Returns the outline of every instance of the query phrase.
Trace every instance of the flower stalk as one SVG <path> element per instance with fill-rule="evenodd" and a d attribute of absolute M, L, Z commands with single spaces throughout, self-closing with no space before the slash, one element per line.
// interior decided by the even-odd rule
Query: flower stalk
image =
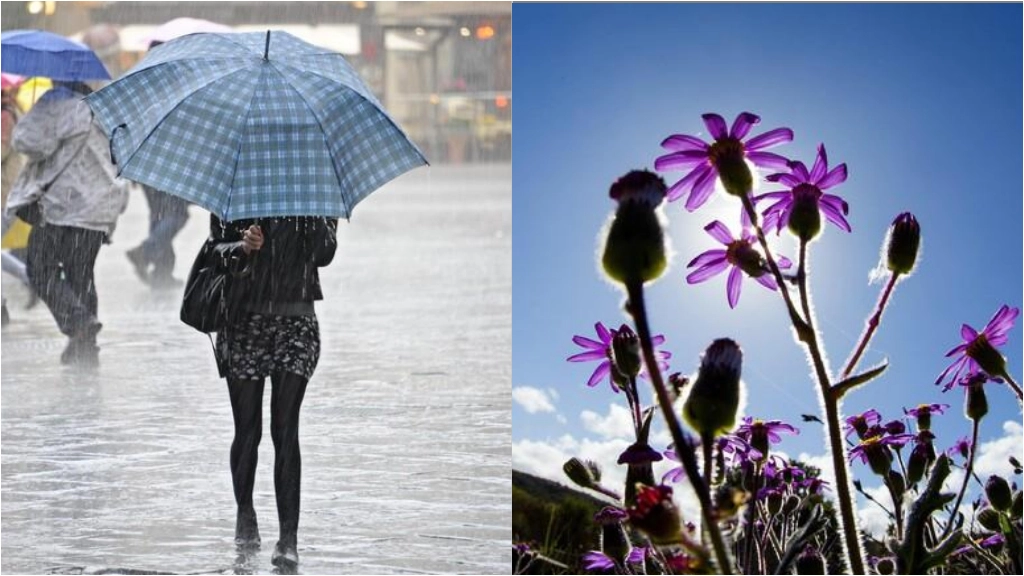
<path fill-rule="evenodd" d="M 675 414 L 670 396 L 663 380 L 655 358 L 644 298 L 643 283 L 635 280 L 625 283 L 628 300 L 628 311 L 633 318 L 641 344 L 644 360 L 661 409 L 672 436 L 679 459 L 700 503 L 703 523 L 711 541 L 719 571 L 723 574 L 732 574 L 731 563 L 721 531 L 716 521 L 709 489 L 701 474 L 693 447 L 684 435 L 681 425 Z"/>

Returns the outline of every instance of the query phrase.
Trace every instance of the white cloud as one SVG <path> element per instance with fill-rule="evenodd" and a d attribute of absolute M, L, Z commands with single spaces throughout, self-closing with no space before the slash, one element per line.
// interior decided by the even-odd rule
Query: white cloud
<path fill-rule="evenodd" d="M 975 470 L 984 482 L 991 474 L 1001 475 L 1008 478 L 1012 476 L 1012 466 L 1007 459 L 1011 456 L 1015 456 L 1020 461 L 1024 456 L 1024 427 L 1020 422 L 1006 421 L 1002 426 L 1003 436 L 994 440 L 980 443 L 978 456 L 975 463 Z"/>
<path fill-rule="evenodd" d="M 580 416 L 583 425 L 586 430 L 597 434 L 606 439 L 627 439 L 634 441 L 636 437 L 629 409 L 621 404 L 610 404 L 607 416 L 603 416 L 589 410 L 583 411 Z"/>
<path fill-rule="evenodd" d="M 555 408 L 547 392 L 537 388 L 526 386 L 512 388 L 512 396 L 513 400 L 525 409 L 528 413 L 532 414 L 540 412 L 555 412 Z"/>

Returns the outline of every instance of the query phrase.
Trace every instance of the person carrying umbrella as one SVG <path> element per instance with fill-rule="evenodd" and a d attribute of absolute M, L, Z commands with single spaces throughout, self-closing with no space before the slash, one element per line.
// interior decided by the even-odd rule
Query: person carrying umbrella
<path fill-rule="evenodd" d="M 80 44 L 48 32 L 17 30 L 3 33 L 0 37 L 4 51 L 3 72 L 50 77 L 54 85 L 18 123 L 12 134 L 13 148 L 25 156 L 26 163 L 13 186 L 8 199 L 7 214 L 16 214 L 34 226 L 27 245 L 26 270 L 33 288 L 50 310 L 61 332 L 69 338 L 61 357 L 63 363 L 97 364 L 99 349 L 96 338 L 102 326 L 98 319 L 98 301 L 94 278 L 94 266 L 99 249 L 113 231 L 118 217 L 127 205 L 127 183 L 118 179 L 110 160 L 109 141 L 93 120 L 90 109 L 82 100 L 92 91 L 82 80 L 109 79 L 109 75 L 92 51 Z"/>
<path fill-rule="evenodd" d="M 301 463 L 298 438 L 299 410 L 320 354 L 319 328 L 313 302 L 322 299 L 318 269 L 330 263 L 335 253 L 338 217 L 349 217 L 356 204 L 387 181 L 427 162 L 344 58 L 283 32 L 263 33 L 202 33 L 177 38 L 150 52 L 133 70 L 87 99 L 110 138 L 122 175 L 198 204 L 211 212 L 210 236 L 192 270 L 209 270 L 208 258 L 227 279 L 223 300 L 227 318 L 217 332 L 215 355 L 220 373 L 226 380 L 235 424 L 230 460 L 236 505 L 236 544 L 249 549 L 260 542 L 252 495 L 262 424 L 262 401 L 265 379 L 271 378 L 271 433 L 275 448 L 274 474 L 280 536 L 271 558 L 283 573 L 297 570 Z"/>

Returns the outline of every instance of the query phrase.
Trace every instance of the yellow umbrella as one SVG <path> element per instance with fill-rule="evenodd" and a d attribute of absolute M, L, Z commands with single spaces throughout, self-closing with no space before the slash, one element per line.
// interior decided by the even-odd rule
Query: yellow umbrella
<path fill-rule="evenodd" d="M 50 79 L 42 77 L 34 77 L 25 81 L 19 88 L 17 92 L 16 100 L 21 110 L 27 112 L 44 93 L 52 87 L 52 83 Z"/>

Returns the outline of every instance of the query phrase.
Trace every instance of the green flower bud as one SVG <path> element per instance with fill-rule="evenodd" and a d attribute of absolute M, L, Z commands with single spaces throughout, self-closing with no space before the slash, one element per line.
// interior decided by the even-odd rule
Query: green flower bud
<path fill-rule="evenodd" d="M 987 379 L 985 375 L 979 374 L 975 374 L 969 381 L 967 385 L 967 392 L 965 396 L 965 413 L 968 418 L 974 421 L 978 421 L 988 413 L 988 406 L 987 399 L 984 388 L 984 384 Z"/>
<path fill-rule="evenodd" d="M 885 557 L 878 560 L 876 564 L 876 571 L 881 575 L 890 575 L 896 573 L 896 564 L 893 558 L 889 557 Z"/>
<path fill-rule="evenodd" d="M 634 171 L 625 175 L 612 185 L 610 195 L 620 203 L 608 229 L 604 242 L 602 265 L 609 277 L 623 284 L 653 281 L 662 275 L 667 267 L 667 250 L 662 217 L 658 209 L 665 196 L 666 186 L 661 178 L 648 171 Z"/>
<path fill-rule="evenodd" d="M 799 185 L 792 190 L 793 196 L 792 210 L 788 224 L 788 229 L 796 236 L 804 241 L 810 241 L 820 233 L 821 227 L 821 216 L 818 202 L 823 193 L 815 186 L 805 183 Z"/>
<path fill-rule="evenodd" d="M 991 508 L 983 508 L 977 515 L 977 521 L 987 530 L 995 532 L 1001 532 L 1000 519 L 1000 513 Z"/>
<path fill-rule="evenodd" d="M 784 515 L 789 515 L 796 511 L 800 505 L 801 501 L 799 497 L 795 495 L 789 495 L 785 500 L 782 511 Z"/>
<path fill-rule="evenodd" d="M 889 472 L 888 479 L 889 483 L 895 493 L 900 494 L 904 493 L 906 489 L 906 482 L 903 476 L 898 472 L 892 470 Z"/>
<path fill-rule="evenodd" d="M 985 489 L 986 496 L 990 504 L 994 509 L 1005 512 L 1009 511 L 1012 505 L 1013 495 L 1008 482 L 1000 476 L 992 475 L 986 480 Z"/>
<path fill-rule="evenodd" d="M 1022 504 L 1022 491 L 1017 491 L 1014 496 L 1011 506 L 1010 515 L 1013 520 L 1020 520 L 1024 514 L 1024 504 Z"/>
<path fill-rule="evenodd" d="M 915 264 L 919 249 L 920 241 L 920 227 L 915 217 L 908 211 L 897 216 L 890 229 L 887 245 L 887 264 L 890 271 L 897 274 L 910 274 Z"/>
<path fill-rule="evenodd" d="M 730 432 L 735 426 L 741 395 L 741 385 L 740 381 L 742 358 L 741 349 L 732 339 L 720 339 L 714 341 L 705 351 L 698 374 L 683 407 L 683 414 L 690 426 L 704 438 L 710 438 Z"/>
<path fill-rule="evenodd" d="M 907 463 L 907 481 L 911 484 L 915 484 L 921 481 L 925 474 L 930 463 L 928 457 L 928 452 L 919 445 L 912 450 Z"/>
<path fill-rule="evenodd" d="M 630 545 L 623 526 L 620 522 L 603 524 L 601 534 L 601 550 L 610 557 L 619 561 L 623 561 L 629 552 Z"/>
<path fill-rule="evenodd" d="M 594 474 L 595 464 L 591 462 L 585 463 L 574 456 L 564 463 L 563 470 L 567 477 L 576 484 L 581 487 L 591 489 L 595 487 L 599 481 L 599 477 Z"/>
<path fill-rule="evenodd" d="M 802 575 L 806 574 L 823 575 L 827 573 L 825 559 L 819 551 L 814 546 L 807 546 L 795 560 L 796 573 Z"/>
<path fill-rule="evenodd" d="M 779 514 L 782 509 L 784 501 L 782 493 L 776 490 L 772 490 L 767 494 L 766 503 L 769 514 L 772 516 Z"/>
<path fill-rule="evenodd" d="M 728 139 L 715 142 L 709 151 L 709 158 L 715 165 L 724 188 L 730 194 L 737 196 L 744 196 L 750 193 L 753 187 L 753 176 L 744 154 L 742 144 L 732 139 Z"/>
<path fill-rule="evenodd" d="M 639 374 L 642 367 L 641 349 L 638 336 L 628 325 L 622 324 L 620 328 L 616 331 L 612 341 L 613 359 L 614 369 L 626 378 L 636 378 Z"/>

